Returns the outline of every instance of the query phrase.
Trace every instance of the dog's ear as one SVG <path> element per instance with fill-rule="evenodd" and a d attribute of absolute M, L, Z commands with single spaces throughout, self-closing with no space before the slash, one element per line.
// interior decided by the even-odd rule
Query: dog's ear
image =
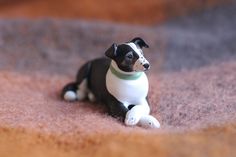
<path fill-rule="evenodd" d="M 110 58 L 113 59 L 116 57 L 117 44 L 113 43 L 111 47 L 106 50 L 105 55 Z"/>
<path fill-rule="evenodd" d="M 148 46 L 145 41 L 141 38 L 139 37 L 137 37 L 133 39 L 129 42 L 132 42 L 137 45 L 141 48 L 146 47 L 144 48 L 149 48 L 149 44 Z"/>

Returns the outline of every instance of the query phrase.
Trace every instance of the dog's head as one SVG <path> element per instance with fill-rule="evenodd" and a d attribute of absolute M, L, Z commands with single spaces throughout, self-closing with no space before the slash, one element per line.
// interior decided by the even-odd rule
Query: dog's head
<path fill-rule="evenodd" d="M 149 69 L 150 67 L 150 65 L 146 58 L 144 57 L 142 49 L 143 47 L 147 48 L 149 47 L 142 38 L 136 37 L 129 42 L 122 44 L 118 45 L 114 43 L 105 53 L 105 55 L 115 61 L 120 70 L 127 72 L 132 72 L 145 71 Z"/>

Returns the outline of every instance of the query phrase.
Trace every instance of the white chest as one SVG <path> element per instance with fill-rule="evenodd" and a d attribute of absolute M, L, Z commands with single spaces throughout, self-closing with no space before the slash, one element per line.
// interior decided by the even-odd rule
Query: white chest
<path fill-rule="evenodd" d="M 141 103 L 146 99 L 148 92 L 149 87 L 148 80 L 145 73 L 142 74 L 138 79 L 134 80 L 127 80 L 121 79 L 114 75 L 109 69 L 106 76 L 106 85 L 107 89 L 111 95 L 112 95 L 126 106 L 126 105 L 133 104 L 137 105 Z"/>

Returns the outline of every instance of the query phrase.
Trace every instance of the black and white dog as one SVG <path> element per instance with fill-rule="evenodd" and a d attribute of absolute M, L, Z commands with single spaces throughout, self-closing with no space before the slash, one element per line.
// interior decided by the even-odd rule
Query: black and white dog
<path fill-rule="evenodd" d="M 126 125 L 130 126 L 139 125 L 144 127 L 153 128 L 160 128 L 160 123 L 153 116 L 149 115 L 150 110 L 147 98 L 149 86 L 148 80 L 144 72 L 150 68 L 150 64 L 149 63 L 144 56 L 142 49 L 143 47 L 148 48 L 148 46 L 143 39 L 137 37 L 129 42 L 117 45 L 118 44 L 113 44 L 104 54 L 109 58 L 99 58 L 88 62 L 82 66 L 77 75 L 76 81 L 68 84 L 63 88 L 62 93 L 62 98 L 68 101 L 83 100 L 87 98 L 91 101 L 95 101 L 100 102 L 106 105 L 108 109 L 109 114 L 114 117 L 119 118 L 124 121 Z"/>

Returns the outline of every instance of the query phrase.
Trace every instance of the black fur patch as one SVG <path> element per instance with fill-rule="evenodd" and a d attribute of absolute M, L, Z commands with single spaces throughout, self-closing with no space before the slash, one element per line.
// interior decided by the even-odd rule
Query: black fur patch
<path fill-rule="evenodd" d="M 117 64 L 120 69 L 126 72 L 132 72 L 133 70 L 133 66 L 135 62 L 136 62 L 139 57 L 137 53 L 128 45 L 124 44 L 122 44 L 117 47 L 116 58 L 115 56 L 114 60 Z"/>
<path fill-rule="evenodd" d="M 128 110 L 130 110 L 136 105 L 129 105 L 128 108 Z"/>

